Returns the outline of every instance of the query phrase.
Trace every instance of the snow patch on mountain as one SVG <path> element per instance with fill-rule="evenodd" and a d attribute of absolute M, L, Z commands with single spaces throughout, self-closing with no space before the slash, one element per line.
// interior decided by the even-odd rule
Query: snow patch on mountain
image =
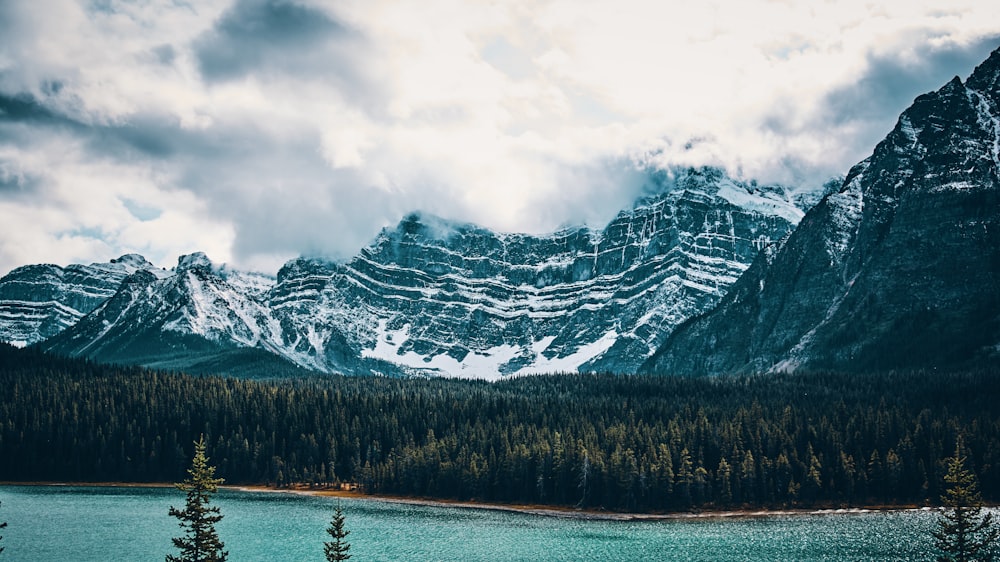
<path fill-rule="evenodd" d="M 411 325 L 407 324 L 397 330 L 388 330 L 387 321 L 381 320 L 378 325 L 375 348 L 362 350 L 363 357 L 379 359 L 408 368 L 415 374 L 429 374 L 448 377 L 480 379 L 492 381 L 499 380 L 506 376 L 577 372 L 581 366 L 606 352 L 618 339 L 618 334 L 612 330 L 593 342 L 582 346 L 573 353 L 563 357 L 546 357 L 545 352 L 557 337 L 547 336 L 532 344 L 528 366 L 515 370 L 507 368 L 510 363 L 525 354 L 525 350 L 508 344 L 497 345 L 481 351 L 469 351 L 459 360 L 445 353 L 430 356 L 419 354 L 411 350 L 403 352 L 402 347 L 410 338 Z"/>
<path fill-rule="evenodd" d="M 376 358 L 408 368 L 415 374 L 427 374 L 465 378 L 473 378 L 489 380 L 497 380 L 501 378 L 501 367 L 506 364 L 518 354 L 518 349 L 506 344 L 495 346 L 481 352 L 469 352 L 460 360 L 443 353 L 430 356 L 419 354 L 413 351 L 402 351 L 402 346 L 409 340 L 411 327 L 408 323 L 396 331 L 388 329 L 386 320 L 380 320 L 376 334 L 376 343 L 374 349 L 362 349 L 362 356 L 366 358 Z"/>
<path fill-rule="evenodd" d="M 562 357 L 555 355 L 551 357 L 546 357 L 545 352 L 555 339 L 555 336 L 548 336 L 540 340 L 531 346 L 534 358 L 530 366 L 517 370 L 516 375 L 559 373 L 569 373 L 579 371 L 583 365 L 598 358 L 610 349 L 620 339 L 617 330 L 610 330 L 595 341 L 581 346 L 574 352 Z"/>
<path fill-rule="evenodd" d="M 738 185 L 732 180 L 727 178 L 719 182 L 716 195 L 726 200 L 736 207 L 750 211 L 755 211 L 763 215 L 769 215 L 780 216 L 792 224 L 797 224 L 804 215 L 804 211 L 798 207 L 787 197 L 787 193 L 782 194 L 749 190 L 744 186 Z"/>

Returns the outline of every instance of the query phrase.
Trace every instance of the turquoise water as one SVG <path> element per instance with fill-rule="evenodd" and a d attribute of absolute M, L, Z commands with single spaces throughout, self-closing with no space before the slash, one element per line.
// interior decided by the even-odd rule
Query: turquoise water
<path fill-rule="evenodd" d="M 414 506 L 377 501 L 341 499 L 350 535 L 352 561 L 407 561 L 624 560 L 747 561 L 864 561 L 932 559 L 930 531 L 935 525 L 936 513 L 922 511 L 634 522 L 576 520 L 487 510 Z M 169 506 L 183 507 L 184 495 L 171 488 L 138 488 L 55 486 L 0 486 L 0 520 L 9 522 L 0 545 L 6 548 L 0 559 L 23 561 L 100 561 L 163 560 L 166 554 L 175 552 L 169 539 L 180 534 L 176 519 L 167 516 Z M 337 499 L 289 494 L 221 490 L 216 499 L 225 517 L 217 527 L 233 562 L 264 560 L 322 561 L 325 532 Z"/>

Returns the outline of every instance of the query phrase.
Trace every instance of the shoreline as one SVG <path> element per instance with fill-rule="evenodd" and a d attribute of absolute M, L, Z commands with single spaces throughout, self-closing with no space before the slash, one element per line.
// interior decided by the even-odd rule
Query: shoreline
<path fill-rule="evenodd" d="M 557 506 L 487 503 L 468 501 L 374 495 L 350 491 L 313 489 L 280 489 L 264 486 L 232 487 L 243 491 L 276 493 L 287 493 L 316 496 L 339 497 L 417 506 L 488 510 L 567 519 L 603 521 L 653 521 L 758 518 L 777 516 L 816 516 L 840 514 L 858 514 L 882 512 L 933 511 L 937 507 L 912 505 L 906 506 L 877 506 L 834 508 L 785 508 L 779 509 L 753 508 L 660 513 L 618 512 Z"/>
<path fill-rule="evenodd" d="M 222 485 L 223 489 L 248 492 L 280 493 L 374 501 L 415 506 L 487 510 L 557 518 L 600 521 L 651 521 L 756 518 L 779 516 L 815 516 L 845 514 L 883 513 L 913 511 L 934 511 L 938 507 L 913 505 L 891 506 L 879 505 L 848 507 L 798 508 L 742 508 L 723 510 L 704 510 L 684 512 L 654 513 L 630 512 L 613 512 L 591 509 L 580 509 L 571 507 L 522 504 L 483 503 L 470 501 L 367 494 L 356 491 L 305 487 L 279 488 L 263 485 Z M 175 483 L 93 482 L 5 482 L 0 482 L 3 486 L 61 486 L 139 488 L 173 488 Z"/>

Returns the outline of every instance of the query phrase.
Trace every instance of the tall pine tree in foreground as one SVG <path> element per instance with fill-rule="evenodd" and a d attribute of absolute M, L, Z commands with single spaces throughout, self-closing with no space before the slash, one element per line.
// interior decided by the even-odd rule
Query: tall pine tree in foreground
<path fill-rule="evenodd" d="M 191 466 L 188 470 L 189 478 L 176 485 L 178 489 L 187 493 L 186 506 L 182 511 L 170 506 L 169 516 L 178 518 L 180 527 L 184 530 L 185 536 L 172 539 L 174 546 L 180 550 L 180 556 L 166 555 L 166 562 L 226 562 L 229 553 L 223 550 L 224 544 L 220 539 L 214 527 L 223 517 L 218 506 L 210 506 L 211 498 L 217 491 L 218 485 L 223 482 L 223 478 L 215 478 L 215 466 L 209 466 L 203 434 L 195 445 L 195 453 Z"/>
<path fill-rule="evenodd" d="M 946 460 L 948 469 L 944 478 L 946 486 L 942 501 L 948 510 L 944 512 L 938 522 L 938 529 L 932 533 L 935 538 L 935 547 L 944 554 L 937 557 L 938 562 L 968 562 L 993 560 L 993 552 L 1000 530 L 995 526 L 991 513 L 982 514 L 982 502 L 975 475 L 965 467 L 964 446 L 959 438 L 954 456 Z"/>
<path fill-rule="evenodd" d="M 344 540 L 350 532 L 344 528 L 345 518 L 338 500 L 334 515 L 326 532 L 334 539 L 329 542 L 324 542 L 324 550 L 327 561 L 331 562 L 348 560 L 352 557 L 348 552 L 351 545 Z"/>
<path fill-rule="evenodd" d="M 0 522 L 0 529 L 3 529 L 7 527 L 7 522 Z M 4 550 L 4 547 L 0 547 L 0 552 L 1 554 Z M 0 540 L 2 540 L 2 538 L 4 537 L 0 536 Z"/>

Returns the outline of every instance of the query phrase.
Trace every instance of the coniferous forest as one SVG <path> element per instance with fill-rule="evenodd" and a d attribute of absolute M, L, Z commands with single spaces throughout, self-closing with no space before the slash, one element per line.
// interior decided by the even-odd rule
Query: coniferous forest
<path fill-rule="evenodd" d="M 865 376 L 824 373 L 701 378 L 658 376 L 562 375 L 525 377 L 499 382 L 326 376 L 265 380 L 199 377 L 57 357 L 0 344 L 0 481 L 131 482 L 173 482 L 182 479 L 197 439 L 203 434 L 217 474 L 229 484 L 315 485 L 356 484 L 369 493 L 641 511 L 767 507 L 932 504 L 940 497 L 947 459 L 961 434 L 985 501 L 1000 501 L 1000 371 L 883 373 Z"/>

